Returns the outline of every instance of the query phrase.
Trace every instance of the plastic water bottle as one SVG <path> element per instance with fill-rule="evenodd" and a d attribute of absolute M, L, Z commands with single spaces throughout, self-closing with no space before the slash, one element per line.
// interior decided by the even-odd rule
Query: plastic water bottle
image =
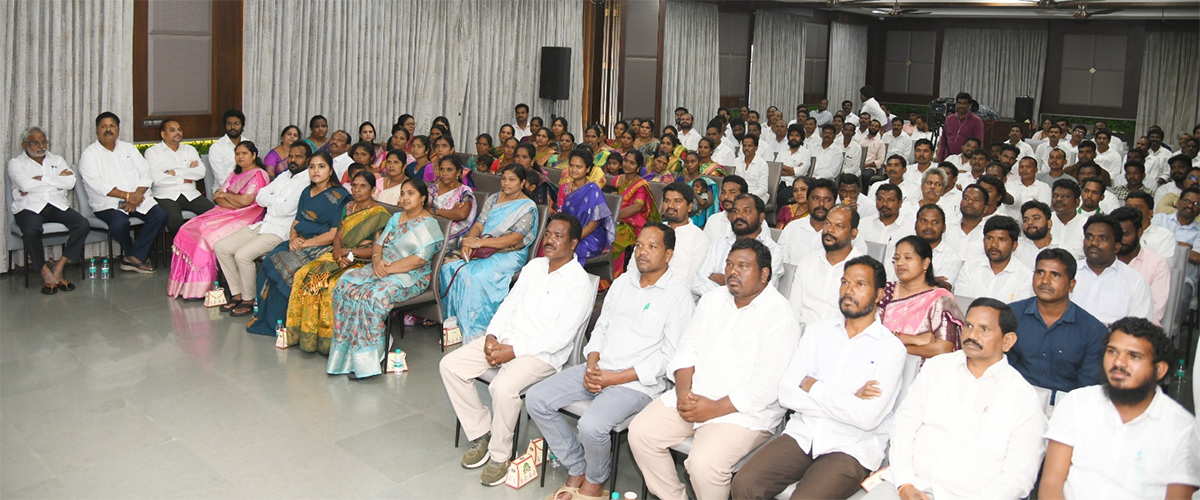
<path fill-rule="evenodd" d="M 88 279 L 96 279 L 98 276 L 98 272 L 96 260 L 94 257 L 89 259 L 88 272 Z"/>
<path fill-rule="evenodd" d="M 1176 369 L 1173 373 L 1172 381 L 1169 387 L 1169 396 L 1182 404 L 1183 399 L 1186 395 L 1185 382 L 1187 376 L 1187 372 L 1185 366 L 1185 360 L 1182 359 L 1178 361 L 1178 365 Z"/>
<path fill-rule="evenodd" d="M 621 496 L 622 495 L 618 492 L 612 492 L 611 495 L 610 499 L 613 500 L 620 500 Z"/>
<path fill-rule="evenodd" d="M 213 286 L 213 290 L 218 290 L 220 289 L 219 280 L 215 280 Z"/>
<path fill-rule="evenodd" d="M 282 336 L 286 337 L 286 330 L 283 324 L 283 320 L 277 320 L 276 328 L 275 331 L 277 336 Z"/>
<path fill-rule="evenodd" d="M 549 464 L 551 468 L 556 469 L 562 465 L 556 456 L 553 451 L 549 451 Z"/>
<path fill-rule="evenodd" d="M 111 269 L 109 259 L 105 258 L 102 263 L 101 270 L 101 279 L 108 280 L 106 279 L 111 279 Z"/>

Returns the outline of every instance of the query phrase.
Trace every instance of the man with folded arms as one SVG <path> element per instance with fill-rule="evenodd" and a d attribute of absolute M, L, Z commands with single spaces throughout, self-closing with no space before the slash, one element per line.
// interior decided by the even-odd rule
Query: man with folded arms
<path fill-rule="evenodd" d="M 890 440 L 888 481 L 873 488 L 866 500 L 900 499 L 985 498 L 1016 500 L 1027 497 L 1033 487 L 1042 455 L 1046 420 L 1034 389 L 1007 361 L 1005 354 L 1017 341 L 1017 317 L 1006 304 L 991 298 L 980 298 L 973 301 L 967 312 L 962 334 L 962 350 L 927 359 L 896 412 Z"/>
<path fill-rule="evenodd" d="M 843 499 L 853 495 L 870 472 L 881 465 L 887 445 L 892 413 L 900 390 L 901 374 L 907 354 L 903 343 L 876 318 L 876 304 L 883 295 L 886 277 L 882 264 L 866 255 L 848 261 L 842 276 L 838 295 L 840 315 L 808 325 L 777 388 L 780 405 L 793 411 L 783 435 L 769 442 L 748 461 L 735 478 L 732 496 L 737 499 L 772 499 L 791 484 L 799 482 L 790 498 Z"/>
<path fill-rule="evenodd" d="M 1049 440 L 1038 493 L 1041 499 L 1153 498 L 1190 499 L 1200 485 L 1200 468 L 1194 418 L 1187 410 L 1164 394 L 1157 386 L 1169 370 L 1171 343 L 1160 328 L 1141 318 L 1123 318 L 1114 323 L 1105 341 L 1102 384 L 1077 389 L 1063 396 L 1051 419 L 1045 437 Z"/>
<path fill-rule="evenodd" d="M 726 285 L 702 296 L 666 373 L 677 385 L 652 402 L 630 423 L 629 440 L 631 450 L 651 493 L 664 500 L 685 500 L 687 489 L 679 479 L 669 448 L 691 437 L 695 440 L 685 463 L 697 498 L 727 499 L 734 467 L 742 458 L 769 439 L 784 414 L 777 401 L 779 382 L 799 338 L 798 323 L 781 294 L 770 283 L 772 260 L 768 248 L 756 239 L 736 240 L 726 260 Z"/>
<path fill-rule="evenodd" d="M 88 192 L 89 201 L 95 216 L 106 223 L 111 237 L 120 244 L 124 255 L 120 261 L 120 270 L 147 274 L 154 273 L 154 268 L 146 260 L 167 219 L 167 212 L 158 205 L 153 196 L 150 169 L 144 157 L 131 143 L 118 140 L 120 119 L 112 112 L 105 112 L 96 117 L 96 142 L 84 149 L 79 162 L 79 170 Z M 144 222 L 136 241 L 130 234 L 130 218 L 137 218 Z"/>
<path fill-rule="evenodd" d="M 525 407 L 569 473 L 567 484 L 554 493 L 557 500 L 602 499 L 602 485 L 610 478 L 610 432 L 618 424 L 638 412 L 668 388 L 665 373 L 680 337 L 691 318 L 694 305 L 685 277 L 667 264 L 674 261 L 675 231 L 662 224 L 650 223 L 641 231 L 633 255 L 638 272 L 625 273 L 615 280 L 605 297 L 602 312 L 583 351 L 587 363 L 568 368 L 533 386 L 527 394 Z M 558 411 L 578 401 L 592 401 L 578 423 L 578 438 L 572 433 L 573 428 Z"/>
<path fill-rule="evenodd" d="M 523 268 L 516 284 L 502 303 L 487 328 L 486 335 L 463 346 L 442 358 L 439 366 L 441 377 L 454 410 L 471 445 L 461 460 L 462 467 L 470 469 L 482 467 L 481 483 L 487 486 L 496 486 L 504 483 L 512 450 L 512 444 L 521 409 L 521 391 L 559 371 L 568 359 L 577 331 L 590 315 L 588 295 L 596 293 L 587 274 L 574 257 L 575 248 L 582 236 L 582 226 L 574 216 L 560 212 L 549 219 L 543 240 L 543 257 L 534 259 Z M 484 406 L 475 387 L 475 379 L 490 369 L 499 367 L 499 372 L 488 386 L 493 411 Z"/>
<path fill-rule="evenodd" d="M 150 169 L 155 197 L 159 205 L 167 211 L 167 229 L 169 233 L 176 233 L 184 222 L 182 212 L 186 210 L 198 215 L 206 212 L 214 207 L 214 203 L 201 194 L 194 183 L 205 178 L 206 170 L 195 148 L 190 145 L 182 143 L 183 135 L 182 127 L 177 120 L 167 119 L 161 124 L 160 133 L 162 141 L 146 150 L 145 157 Z M 210 186 L 214 191 L 221 186 Z"/>

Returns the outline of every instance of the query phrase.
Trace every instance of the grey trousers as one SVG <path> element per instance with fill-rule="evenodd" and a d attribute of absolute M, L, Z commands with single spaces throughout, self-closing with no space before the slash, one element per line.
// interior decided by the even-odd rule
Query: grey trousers
<path fill-rule="evenodd" d="M 534 385 L 526 394 L 526 407 L 530 416 L 537 424 L 550 448 L 572 476 L 584 475 L 587 481 L 594 484 L 603 484 L 609 479 L 611 439 L 610 432 L 615 426 L 643 409 L 651 400 L 650 396 L 630 388 L 618 386 L 605 387 L 599 394 L 590 393 L 582 386 L 587 364 L 581 364 L 566 369 Z M 578 439 L 563 415 L 557 411 L 577 401 L 592 400 L 591 404 L 578 421 Z"/>

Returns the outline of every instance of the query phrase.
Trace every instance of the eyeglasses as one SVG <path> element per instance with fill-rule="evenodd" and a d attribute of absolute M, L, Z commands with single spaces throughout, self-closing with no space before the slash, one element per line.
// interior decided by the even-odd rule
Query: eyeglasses
<path fill-rule="evenodd" d="M 1178 199 L 1176 203 L 1177 208 L 1190 207 L 1200 205 L 1200 202 L 1182 199 Z"/>
<path fill-rule="evenodd" d="M 51 143 L 47 140 L 43 141 L 25 141 L 24 144 L 35 147 L 48 147 Z"/>

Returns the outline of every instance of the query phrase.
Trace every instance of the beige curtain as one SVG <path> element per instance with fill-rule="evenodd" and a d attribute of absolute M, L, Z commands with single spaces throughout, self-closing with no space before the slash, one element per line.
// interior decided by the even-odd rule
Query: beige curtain
<path fill-rule="evenodd" d="M 673 122 L 675 107 L 687 107 L 695 118 L 695 127 L 703 129 L 706 120 L 715 115 L 720 102 L 719 68 L 719 17 L 718 8 L 715 4 L 667 0 L 663 38 L 661 117 L 664 125 Z"/>
<path fill-rule="evenodd" d="M 112 111 L 125 120 L 132 120 L 132 82 L 133 0 L 7 0 L 0 3 L 5 27 L 3 37 L 5 60 L 4 75 L 0 80 L 0 94 L 8 99 L 4 120 L 0 120 L 0 153 L 5 161 L 22 153 L 18 136 L 21 130 L 36 125 L 45 130 L 51 143 L 50 150 L 74 165 L 85 147 L 95 140 L 94 117 L 104 111 Z M 5 202 L 1 225 L 6 236 L 10 234 L 10 206 Z M 120 135 L 121 140 L 132 140 L 132 126 L 126 121 Z M 0 253 L 7 259 L 8 242 L 0 238 Z M 7 176 L 0 176 L 0 189 L 10 189 Z M 60 247 L 46 249 L 48 257 L 59 256 Z M 93 256 L 103 244 L 94 244 L 86 252 Z M 19 264 L 23 256 L 18 252 L 13 256 Z"/>
<path fill-rule="evenodd" d="M 513 120 L 513 105 L 524 101 L 550 125 L 550 113 L 566 116 L 574 133 L 582 131 L 582 3 L 572 0 L 494 0 L 486 2 L 456 0 L 246 0 L 245 67 L 243 82 L 244 110 L 247 117 L 247 136 L 261 144 L 277 144 L 279 131 L 293 123 L 306 130 L 309 117 L 320 113 L 328 118 L 331 130 L 345 129 L 357 140 L 357 127 L 364 121 L 373 121 L 383 141 L 399 114 L 408 113 L 416 116 L 418 133 L 426 134 L 434 117 L 444 115 L 449 119 L 458 151 L 474 152 L 473 137 L 482 131 L 495 135 L 501 125 Z M 537 98 L 541 46 L 564 46 L 572 48 L 571 99 L 555 103 Z"/>
<path fill-rule="evenodd" d="M 867 47 L 867 27 L 863 25 L 846 24 L 834 21 L 830 26 L 830 41 L 829 68 L 827 94 L 830 110 L 839 110 L 843 100 L 850 100 L 853 104 L 853 110 L 861 110 L 861 103 L 859 89 L 866 83 Z"/>
<path fill-rule="evenodd" d="M 750 94 L 749 99 L 750 107 L 764 113 L 767 108 L 773 105 L 779 108 L 786 117 L 793 116 L 790 111 L 803 102 L 804 88 L 804 59 L 806 39 L 806 25 L 803 17 L 771 11 L 756 11 L 754 21 L 753 50 L 751 66 Z"/>
<path fill-rule="evenodd" d="M 959 92 L 969 92 L 977 102 L 996 110 L 1002 117 L 1013 117 L 1015 98 L 1019 96 L 1032 96 L 1034 100 L 1033 116 L 1038 116 L 1045 73 L 1048 37 L 1047 29 L 959 29 L 949 28 L 944 31 L 939 96 L 954 96 Z"/>
<path fill-rule="evenodd" d="M 1166 140 L 1174 145 L 1174 138 L 1181 132 L 1190 132 L 1200 120 L 1200 35 L 1196 31 L 1186 32 L 1149 32 L 1146 39 L 1140 82 L 1136 129 L 1138 135 L 1146 134 L 1151 125 L 1159 125 L 1166 132 Z"/>

